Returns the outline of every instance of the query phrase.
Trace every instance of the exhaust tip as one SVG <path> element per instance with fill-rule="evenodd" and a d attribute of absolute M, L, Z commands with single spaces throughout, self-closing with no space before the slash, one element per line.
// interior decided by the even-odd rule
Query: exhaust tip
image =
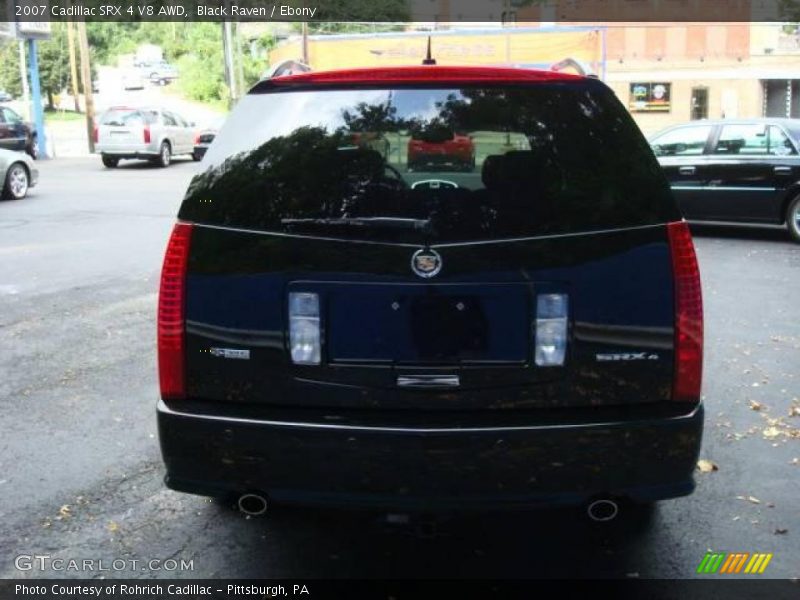
<path fill-rule="evenodd" d="M 239 510 L 244 514 L 250 516 L 259 516 L 264 515 L 267 511 L 268 505 L 266 497 L 256 493 L 247 493 L 240 496 L 237 503 Z"/>
<path fill-rule="evenodd" d="M 610 499 L 599 499 L 590 503 L 587 507 L 587 514 L 592 521 L 599 522 L 607 522 L 616 518 L 619 513 L 619 507 L 618 503 Z"/>

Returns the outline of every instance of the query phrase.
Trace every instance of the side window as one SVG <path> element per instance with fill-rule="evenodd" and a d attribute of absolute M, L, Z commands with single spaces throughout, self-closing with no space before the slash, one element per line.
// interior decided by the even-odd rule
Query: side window
<path fill-rule="evenodd" d="M 165 126 L 177 127 L 178 125 L 174 117 L 171 113 L 165 112 L 163 114 L 163 118 Z"/>
<path fill-rule="evenodd" d="M 7 108 L 2 108 L 3 115 L 5 122 L 12 124 L 17 124 L 22 122 L 22 119 L 14 111 Z"/>
<path fill-rule="evenodd" d="M 767 126 L 763 124 L 734 124 L 723 126 L 717 143 L 714 149 L 714 154 L 737 155 L 746 155 L 755 156 L 768 154 Z"/>
<path fill-rule="evenodd" d="M 651 145 L 656 156 L 677 156 L 698 155 L 702 154 L 712 128 L 709 124 L 704 126 L 683 127 L 669 131 L 659 136 L 652 140 Z"/>
<path fill-rule="evenodd" d="M 179 115 L 177 114 L 173 114 L 173 116 L 179 126 L 185 128 L 189 126 L 185 119 Z"/>
<path fill-rule="evenodd" d="M 769 127 L 769 155 L 795 155 L 797 152 L 786 134 L 778 127 L 773 125 Z"/>

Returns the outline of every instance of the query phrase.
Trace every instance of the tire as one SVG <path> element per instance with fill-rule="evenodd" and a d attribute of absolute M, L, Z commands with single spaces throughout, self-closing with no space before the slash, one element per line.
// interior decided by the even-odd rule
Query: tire
<path fill-rule="evenodd" d="M 790 234 L 794 241 L 800 243 L 800 196 L 796 196 L 788 205 L 786 216 L 786 223 Z"/>
<path fill-rule="evenodd" d="M 18 200 L 24 198 L 27 194 L 30 184 L 29 174 L 26 167 L 23 163 L 13 163 L 7 171 L 2 193 L 3 198 L 7 199 Z"/>
<path fill-rule="evenodd" d="M 106 156 L 107 155 L 102 155 L 101 157 L 103 165 L 108 168 L 115 168 L 118 166 L 119 160 L 118 158 Z"/>
<path fill-rule="evenodd" d="M 156 164 L 161 168 L 165 168 L 169 166 L 171 162 L 171 148 L 169 143 L 165 141 L 160 146 L 159 156 L 156 160 Z"/>
<path fill-rule="evenodd" d="M 39 149 L 38 138 L 37 136 L 33 136 L 30 143 L 26 146 L 25 151 L 32 159 L 37 160 L 39 156 Z"/>
<path fill-rule="evenodd" d="M 202 160 L 202 156 L 197 153 L 198 152 L 194 152 L 193 151 L 192 156 L 193 161 L 198 162 Z"/>

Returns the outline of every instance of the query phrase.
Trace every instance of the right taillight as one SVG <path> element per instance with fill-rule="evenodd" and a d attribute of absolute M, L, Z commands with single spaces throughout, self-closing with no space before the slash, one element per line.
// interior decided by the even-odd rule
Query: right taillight
<path fill-rule="evenodd" d="M 700 398 L 702 378 L 703 340 L 703 321 L 702 298 L 700 276 L 695 251 L 688 225 L 684 222 L 674 222 L 667 225 L 672 261 L 674 285 L 675 333 L 674 345 L 675 359 L 673 386 L 673 401 L 697 402 Z"/>
<path fill-rule="evenodd" d="M 192 228 L 191 224 L 177 223 L 174 227 L 168 243 L 162 269 L 158 302 L 157 335 L 159 378 L 161 396 L 165 399 L 185 398 L 185 287 Z"/>
<path fill-rule="evenodd" d="M 143 132 L 144 143 L 149 144 L 151 141 L 151 133 L 150 128 L 149 126 L 145 126 Z"/>

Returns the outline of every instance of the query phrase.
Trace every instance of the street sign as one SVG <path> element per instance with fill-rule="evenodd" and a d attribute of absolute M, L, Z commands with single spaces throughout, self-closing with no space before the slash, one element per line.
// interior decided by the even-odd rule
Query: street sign
<path fill-rule="evenodd" d="M 51 36 L 51 24 L 49 20 L 45 21 L 33 20 L 35 19 L 48 18 L 49 14 L 49 2 L 45 0 L 15 0 L 13 3 L 14 17 L 16 21 L 16 33 L 19 38 L 26 39 L 38 39 L 36 40 L 49 39 Z"/>

